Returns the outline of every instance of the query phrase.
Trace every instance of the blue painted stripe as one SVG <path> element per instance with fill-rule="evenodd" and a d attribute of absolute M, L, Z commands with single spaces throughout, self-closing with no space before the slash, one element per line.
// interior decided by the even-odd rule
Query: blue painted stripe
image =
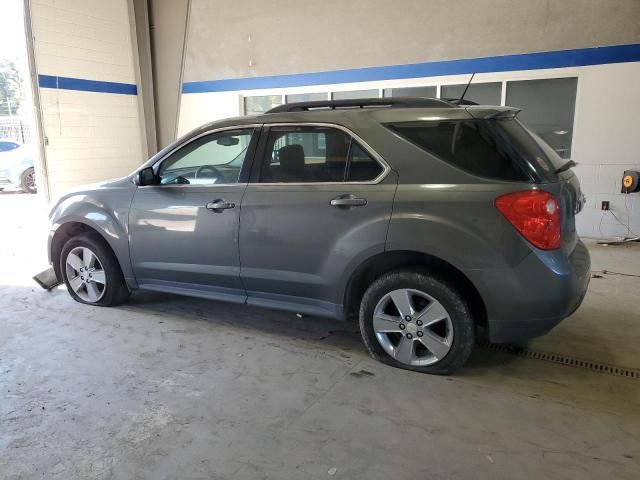
<path fill-rule="evenodd" d="M 481 73 L 559 68 L 640 61 L 640 44 L 623 45 L 567 50 L 521 54 L 399 65 L 285 75 L 189 82 L 185 82 L 182 87 L 182 93 L 197 93 L 292 87 L 399 79 L 452 75 L 458 74 Z"/>
<path fill-rule="evenodd" d="M 40 74 L 38 77 L 38 83 L 41 88 L 64 89 L 69 90 L 95 92 L 133 95 L 137 95 L 137 86 L 133 84 L 114 82 L 99 81 L 75 78 L 44 75 Z"/>

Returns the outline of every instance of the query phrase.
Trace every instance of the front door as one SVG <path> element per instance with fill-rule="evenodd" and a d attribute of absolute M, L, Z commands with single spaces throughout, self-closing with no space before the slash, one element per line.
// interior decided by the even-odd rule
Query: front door
<path fill-rule="evenodd" d="M 255 170 L 244 196 L 240 224 L 241 277 L 248 294 L 247 303 L 325 316 L 340 316 L 344 275 L 350 267 L 368 257 L 383 252 L 396 184 L 396 175 L 347 132 L 332 126 L 292 126 L 272 126 L 263 133 Z"/>
<path fill-rule="evenodd" d="M 238 233 L 240 206 L 259 130 L 252 128 L 245 128 L 212 132 L 189 140 L 154 166 L 157 177 L 157 185 L 138 187 L 130 211 L 129 225 L 130 235 L 130 252 L 133 270 L 140 288 L 154 290 L 188 294 L 232 301 L 245 302 L 245 293 L 239 277 Z"/>

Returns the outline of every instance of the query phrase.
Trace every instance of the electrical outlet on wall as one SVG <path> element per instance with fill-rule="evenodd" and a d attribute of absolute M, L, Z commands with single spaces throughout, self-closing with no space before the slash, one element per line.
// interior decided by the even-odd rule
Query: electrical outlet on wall
<path fill-rule="evenodd" d="M 602 201 L 601 208 L 601 210 L 606 211 L 610 210 L 610 202 L 608 201 Z"/>

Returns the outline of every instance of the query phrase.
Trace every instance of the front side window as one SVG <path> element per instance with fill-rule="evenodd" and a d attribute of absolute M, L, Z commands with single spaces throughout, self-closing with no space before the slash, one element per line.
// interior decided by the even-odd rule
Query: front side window
<path fill-rule="evenodd" d="M 349 181 L 371 181 L 382 173 L 383 167 L 375 160 L 348 134 L 341 130 L 329 127 L 295 126 L 271 127 L 267 141 L 266 154 L 262 164 L 260 183 L 331 183 Z"/>
<path fill-rule="evenodd" d="M 161 185 L 186 184 L 206 185 L 238 183 L 243 164 L 253 135 L 253 129 L 241 129 L 237 130 L 213 133 L 194 140 L 175 152 L 162 162 L 158 173 Z"/>

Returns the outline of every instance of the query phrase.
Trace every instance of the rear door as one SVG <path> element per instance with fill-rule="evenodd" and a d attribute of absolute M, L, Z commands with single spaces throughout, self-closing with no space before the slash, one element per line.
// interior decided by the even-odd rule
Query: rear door
<path fill-rule="evenodd" d="M 241 262 L 241 278 L 248 295 L 248 303 L 326 316 L 340 316 L 345 272 L 367 257 L 383 251 L 396 184 L 396 176 L 377 155 L 341 127 L 326 125 L 277 125 L 263 130 L 252 177 L 243 198 L 239 237 Z"/>
<path fill-rule="evenodd" d="M 259 132 L 258 127 L 228 129 L 209 133 L 188 141 L 154 166 L 160 184 L 138 187 L 131 204 L 129 223 L 131 260 L 136 279 L 141 288 L 202 296 L 240 302 L 245 302 L 245 293 L 240 280 L 238 237 L 240 206 Z"/>

